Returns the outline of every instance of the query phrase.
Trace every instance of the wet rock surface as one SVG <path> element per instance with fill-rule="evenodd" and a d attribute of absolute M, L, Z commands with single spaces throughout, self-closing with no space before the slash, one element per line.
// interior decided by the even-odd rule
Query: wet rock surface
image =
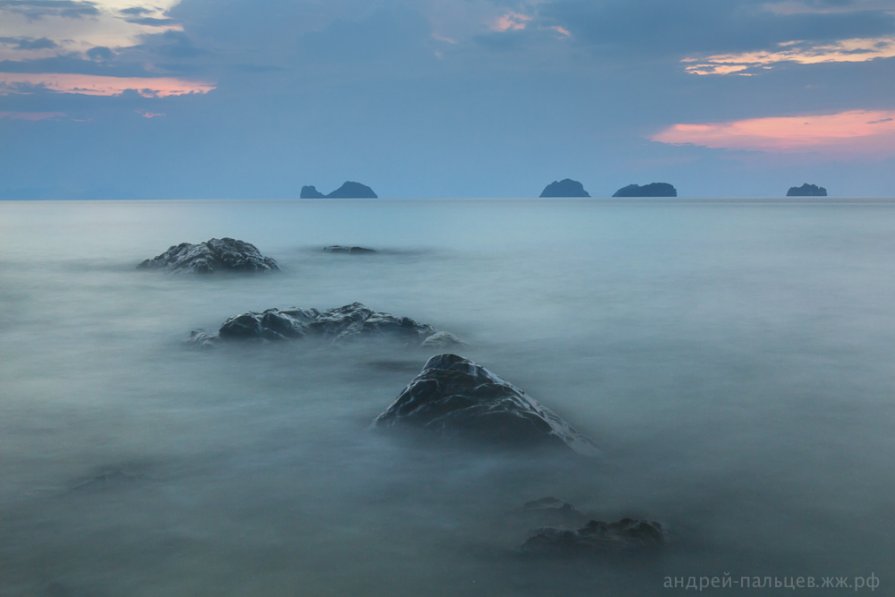
<path fill-rule="evenodd" d="M 154 269 L 203 274 L 223 272 L 236 272 L 243 273 L 277 271 L 279 267 L 274 259 L 265 256 L 253 245 L 243 241 L 225 237 L 220 239 L 214 238 L 198 244 L 184 243 L 170 247 L 167 251 L 151 259 L 145 260 L 138 265 L 138 269 Z"/>
<path fill-rule="evenodd" d="M 613 522 L 591 520 L 582 527 L 576 530 L 561 528 L 541 528 L 529 537 L 522 546 L 523 552 L 539 554 L 562 556 L 583 556 L 642 549 L 655 548 L 665 543 L 666 539 L 665 531 L 658 522 L 628 518 Z"/>
<path fill-rule="evenodd" d="M 389 408 L 375 419 L 374 424 L 378 428 L 401 427 L 421 429 L 443 435 L 475 439 L 498 446 L 518 448 L 545 447 L 567 448 L 584 455 L 595 455 L 597 451 L 595 445 L 558 416 L 529 397 L 521 390 L 479 365 L 455 354 L 442 354 L 429 359 L 422 370 L 402 392 Z"/>
<path fill-rule="evenodd" d="M 409 346 L 417 347 L 425 345 L 430 340 L 437 342 L 453 336 L 412 319 L 372 310 L 361 303 L 355 303 L 323 311 L 312 308 L 270 309 L 260 312 L 248 312 L 226 319 L 216 336 L 198 330 L 191 333 L 190 342 L 204 346 L 214 345 L 222 341 L 236 341 L 255 340 L 282 341 L 315 338 L 336 344 L 363 338 L 377 338 L 396 341 Z"/>

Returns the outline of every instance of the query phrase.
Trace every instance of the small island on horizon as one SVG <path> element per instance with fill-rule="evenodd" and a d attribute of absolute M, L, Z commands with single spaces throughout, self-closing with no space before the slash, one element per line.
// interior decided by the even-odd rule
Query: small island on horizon
<path fill-rule="evenodd" d="M 620 189 L 613 194 L 613 197 L 678 197 L 676 188 L 672 185 L 664 182 L 654 182 L 645 185 L 631 184 Z"/>
<path fill-rule="evenodd" d="M 350 181 L 346 181 L 337 189 L 326 195 L 318 191 L 315 186 L 311 185 L 302 186 L 300 197 L 304 199 L 311 198 L 315 199 L 326 198 L 378 198 L 377 194 L 368 186 L 358 182 Z"/>
<path fill-rule="evenodd" d="M 786 195 L 788 197 L 824 197 L 828 196 L 828 192 L 826 188 L 813 184 L 805 183 L 799 187 L 790 187 Z"/>
<path fill-rule="evenodd" d="M 567 178 L 559 181 L 555 181 L 546 186 L 540 195 L 540 198 L 563 198 L 586 197 L 590 197 L 590 195 L 584 188 L 582 182 Z"/>

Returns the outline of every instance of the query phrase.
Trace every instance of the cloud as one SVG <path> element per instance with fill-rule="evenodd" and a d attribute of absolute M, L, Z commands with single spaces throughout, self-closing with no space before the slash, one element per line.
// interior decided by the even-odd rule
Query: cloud
<path fill-rule="evenodd" d="M 713 123 L 675 124 L 652 136 L 651 140 L 667 144 L 700 146 L 715 149 L 745 150 L 776 153 L 811 152 L 850 154 L 856 157 L 870 153 L 895 154 L 895 110 L 850 110 L 831 114 L 765 117 Z"/>
<path fill-rule="evenodd" d="M 20 14 L 31 20 L 38 20 L 49 16 L 75 19 L 98 16 L 100 11 L 94 2 L 69 0 L 0 0 L 0 11 L 6 11 Z"/>
<path fill-rule="evenodd" d="M 42 88 L 56 93 L 95 96 L 118 96 L 128 92 L 134 92 L 146 98 L 161 98 L 197 94 L 207 94 L 215 89 L 215 85 L 209 83 L 169 77 L 120 77 L 64 73 L 8 73 L 0 73 L 0 95 L 15 93 L 24 93 L 33 88 Z"/>
<path fill-rule="evenodd" d="M 710 55 L 702 57 L 687 57 L 682 60 L 688 73 L 703 76 L 737 74 L 742 75 L 768 70 L 782 63 L 809 65 L 831 63 L 858 63 L 876 60 L 895 58 L 895 37 L 849 39 L 820 44 L 801 41 L 780 42 L 774 50 Z"/>
<path fill-rule="evenodd" d="M 59 46 L 54 41 L 45 37 L 38 38 L 26 37 L 0 37 L 0 45 L 6 45 L 18 50 L 38 50 L 53 49 Z"/>
<path fill-rule="evenodd" d="M 13 120 L 17 120 L 33 122 L 62 118 L 66 116 L 66 114 L 62 112 L 35 112 L 19 111 L 15 112 L 5 111 L 0 111 L 0 119 Z"/>
<path fill-rule="evenodd" d="M 492 31 L 500 32 L 515 31 L 521 31 L 525 30 L 534 17 L 530 15 L 513 11 L 509 11 L 499 16 L 491 22 L 489 26 Z"/>

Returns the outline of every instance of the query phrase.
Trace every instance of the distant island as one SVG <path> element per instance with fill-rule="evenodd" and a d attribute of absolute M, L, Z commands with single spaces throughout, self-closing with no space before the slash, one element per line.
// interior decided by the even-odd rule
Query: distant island
<path fill-rule="evenodd" d="M 540 196 L 542 198 L 559 198 L 582 197 L 590 197 L 589 193 L 585 190 L 581 182 L 566 178 L 560 181 L 555 181 L 549 184 L 543 191 Z"/>
<path fill-rule="evenodd" d="M 668 183 L 660 182 L 655 182 L 644 185 L 632 184 L 619 189 L 612 197 L 677 197 L 677 191 L 674 186 Z"/>
<path fill-rule="evenodd" d="M 321 193 L 312 185 L 303 186 L 300 194 L 300 198 L 373 198 L 378 198 L 377 194 L 368 186 L 361 183 L 350 181 L 346 181 L 337 189 L 327 195 Z"/>
<path fill-rule="evenodd" d="M 813 184 L 805 183 L 799 187 L 790 187 L 786 195 L 788 197 L 824 197 L 828 196 L 827 189 Z"/>

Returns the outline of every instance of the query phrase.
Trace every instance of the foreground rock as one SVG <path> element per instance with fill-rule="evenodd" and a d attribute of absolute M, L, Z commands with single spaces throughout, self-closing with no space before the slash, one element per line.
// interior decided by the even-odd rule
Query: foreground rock
<path fill-rule="evenodd" d="M 323 251 L 328 253 L 347 254 L 373 254 L 377 252 L 373 249 L 357 246 L 332 245 L 323 248 Z"/>
<path fill-rule="evenodd" d="M 197 331 L 192 332 L 190 342 L 201 345 L 209 345 L 224 341 L 264 340 L 273 341 L 299 340 L 309 338 L 315 338 L 336 344 L 365 337 L 395 340 L 409 346 L 447 346 L 463 344 L 454 336 L 408 318 L 374 311 L 356 302 L 349 305 L 323 311 L 315 309 L 271 309 L 261 312 L 248 312 L 229 318 L 224 322 L 216 336 Z"/>
<path fill-rule="evenodd" d="M 619 189 L 612 197 L 677 197 L 677 191 L 674 186 L 668 183 L 660 182 L 658 183 L 651 183 L 644 185 L 631 184 Z"/>
<path fill-rule="evenodd" d="M 589 193 L 585 190 L 581 182 L 566 178 L 560 181 L 555 181 L 548 185 L 543 191 L 540 196 L 542 198 L 561 198 L 584 197 L 590 197 Z"/>
<path fill-rule="evenodd" d="M 231 238 L 213 239 L 197 244 L 183 243 L 171 247 L 163 253 L 151 259 L 145 260 L 137 266 L 142 269 L 164 269 L 172 271 L 206 274 L 220 272 L 262 272 L 280 270 L 274 259 L 263 256 L 253 244 Z"/>
<path fill-rule="evenodd" d="M 531 553 L 562 556 L 574 556 L 595 555 L 607 553 L 657 547 L 665 543 L 665 533 L 659 522 L 625 518 L 615 522 L 608 522 L 592 520 L 578 530 L 573 530 L 554 528 L 542 528 L 535 532 L 522 546 L 522 550 Z"/>
<path fill-rule="evenodd" d="M 585 455 L 595 455 L 597 451 L 593 443 L 558 416 L 527 396 L 522 390 L 505 381 L 479 365 L 455 354 L 442 354 L 429 359 L 422 370 L 402 392 L 390 407 L 375 419 L 374 425 L 378 427 L 394 427 L 403 426 L 422 429 L 444 435 L 475 439 L 505 447 L 530 447 L 547 446 L 568 448 Z"/>
<path fill-rule="evenodd" d="M 790 187 L 786 195 L 788 197 L 824 197 L 828 196 L 827 189 L 813 184 L 805 183 L 799 187 Z"/>
<path fill-rule="evenodd" d="M 300 198 L 377 198 L 377 194 L 368 186 L 361 183 L 350 181 L 346 181 L 336 190 L 326 195 L 318 191 L 314 185 L 303 186 L 300 194 Z"/>

